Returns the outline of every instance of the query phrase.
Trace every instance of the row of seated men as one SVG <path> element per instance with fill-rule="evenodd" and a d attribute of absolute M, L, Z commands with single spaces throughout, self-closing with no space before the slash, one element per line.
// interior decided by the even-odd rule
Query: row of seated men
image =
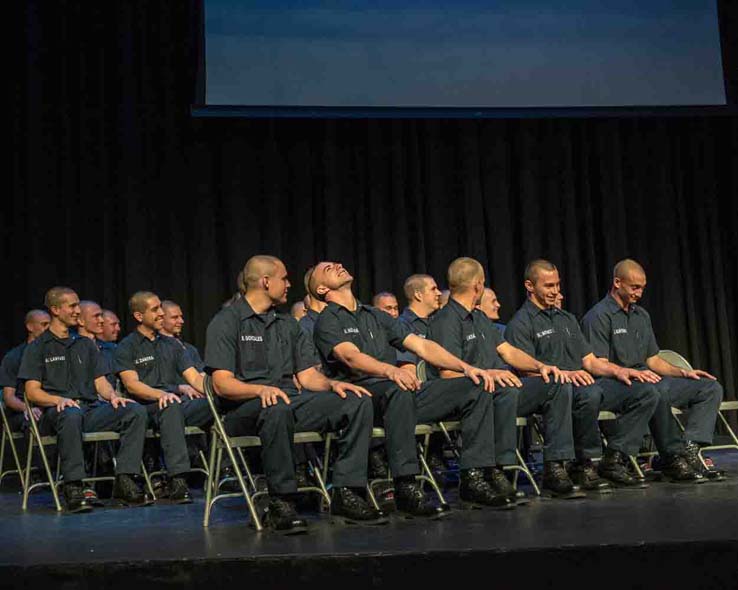
<path fill-rule="evenodd" d="M 643 485 L 626 468 L 626 457 L 635 454 L 649 428 L 660 455 L 663 473 L 670 481 L 695 483 L 723 477 L 722 472 L 706 470 L 698 458 L 699 446 L 710 445 L 723 389 L 706 371 L 678 369 L 660 358 L 648 313 L 638 304 L 646 284 L 645 270 L 632 259 L 617 263 L 610 292 L 585 315 L 581 326 L 574 316 L 557 306 L 561 299 L 558 269 L 548 261 L 535 260 L 526 267 L 524 283 L 528 298 L 502 333 L 480 307 L 486 293 L 484 268 L 472 258 L 458 258 L 448 267 L 449 302 L 441 309 L 441 294 L 432 276 L 414 274 L 404 283 L 408 305 L 400 319 L 356 300 L 351 273 L 338 262 L 319 262 L 304 275 L 309 309 L 299 323 L 274 308 L 286 303 L 290 284 L 284 263 L 272 256 L 258 255 L 248 260 L 238 278 L 238 293 L 212 319 L 207 329 L 204 370 L 210 374 L 229 435 L 258 434 L 269 494 L 265 523 L 278 531 L 303 532 L 308 524 L 295 510 L 296 478 L 293 433 L 313 430 L 338 432 L 338 453 L 332 468 L 332 516 L 345 522 L 378 525 L 388 521 L 364 496 L 373 424 L 382 424 L 397 510 L 411 517 L 438 517 L 439 511 L 416 481 L 419 470 L 414 426 L 454 418 L 461 421 L 459 502 L 466 508 L 513 509 L 520 498 L 502 470 L 516 462 L 516 416 L 542 415 L 544 430 L 542 491 L 555 498 L 583 497 L 582 491 Z M 27 399 L 42 411 L 38 426 L 57 435 L 66 503 L 71 510 L 89 510 L 81 483 L 85 475 L 81 432 L 114 429 L 121 433 L 113 495 L 130 504 L 147 503 L 133 476 L 139 473 L 146 426 L 159 428 L 172 499 L 190 500 L 183 474 L 190 468 L 184 435 L 184 425 L 207 425 L 211 418 L 203 394 L 203 377 L 192 353 L 163 322 L 165 311 L 154 292 L 137 292 L 128 303 L 138 328 L 120 342 L 107 363 L 100 336 L 106 322 L 98 305 L 81 303 L 72 289 L 56 286 L 45 295 L 51 324 L 25 347 L 14 379 L 3 378 L 2 386 L 24 388 Z M 603 453 L 597 418 L 601 409 L 618 413 Z M 690 409 L 684 435 L 672 417 L 671 406 Z M 128 397 L 121 397 L 110 384 L 111 372 L 119 377 Z M 420 383 L 415 368 L 422 359 L 428 366 L 428 379 Z M 103 321 L 87 323 L 86 306 Z"/>

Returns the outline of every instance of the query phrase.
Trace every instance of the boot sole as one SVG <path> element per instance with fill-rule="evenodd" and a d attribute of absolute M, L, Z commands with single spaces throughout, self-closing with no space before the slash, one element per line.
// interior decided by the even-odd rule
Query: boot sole
<path fill-rule="evenodd" d="M 270 532 L 275 533 L 282 536 L 290 536 L 306 534 L 308 533 L 308 526 L 300 527 L 295 527 L 290 529 L 282 530 L 278 530 L 273 528 L 269 526 L 268 529 Z"/>
<path fill-rule="evenodd" d="M 354 519 L 340 515 L 331 515 L 330 522 L 333 524 L 348 526 L 364 526 L 368 527 L 385 525 L 389 523 L 389 518 L 385 517 L 381 517 L 373 520 L 360 520 Z"/>
<path fill-rule="evenodd" d="M 471 501 L 460 500 L 462 510 L 496 510 L 498 511 L 511 510 L 515 508 L 517 504 L 513 503 L 498 506 L 494 506 Z"/>
<path fill-rule="evenodd" d="M 541 491 L 541 495 L 547 498 L 552 499 L 571 500 L 578 499 L 582 499 L 586 498 L 586 494 L 580 490 L 573 490 L 569 492 L 563 493 L 555 492 L 550 490 L 542 489 Z"/>
<path fill-rule="evenodd" d="M 425 515 L 419 515 L 406 512 L 400 509 L 396 510 L 396 514 L 400 517 L 407 520 L 438 520 L 444 518 L 449 514 L 450 508 L 446 509 L 442 509 L 438 511 L 431 514 Z"/>
<path fill-rule="evenodd" d="M 89 505 L 85 505 L 87 506 L 81 506 L 73 510 L 65 507 L 65 511 L 69 514 L 77 514 L 88 513 L 93 511 L 93 506 Z"/>

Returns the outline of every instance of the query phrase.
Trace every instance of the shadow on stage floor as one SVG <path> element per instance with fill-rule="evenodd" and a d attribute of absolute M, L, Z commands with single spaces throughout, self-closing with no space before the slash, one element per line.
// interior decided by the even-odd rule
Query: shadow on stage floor
<path fill-rule="evenodd" d="M 303 582 L 309 586 L 351 584 L 351 590 L 390 585 L 437 587 L 480 585 L 491 590 L 506 588 L 697 588 L 738 588 L 738 453 L 713 453 L 718 463 L 733 475 L 727 481 L 694 485 L 654 483 L 647 490 L 622 490 L 577 501 L 536 500 L 512 511 L 454 511 L 439 521 L 393 519 L 388 526 L 371 528 L 331 525 L 325 515 L 312 514 L 310 535 L 289 538 L 269 532 L 257 534 L 247 523 L 248 515 L 243 501 L 227 500 L 216 506 L 210 528 L 202 528 L 203 496 L 188 506 L 156 505 L 137 509 L 103 508 L 84 515 L 56 514 L 46 491 L 33 495 L 28 512 L 20 511 L 21 497 L 10 482 L 4 483 L 0 495 L 0 579 L 2 587 L 28 587 L 36 581 L 57 590 L 64 588 L 194 588 L 206 585 L 250 588 L 287 588 Z"/>

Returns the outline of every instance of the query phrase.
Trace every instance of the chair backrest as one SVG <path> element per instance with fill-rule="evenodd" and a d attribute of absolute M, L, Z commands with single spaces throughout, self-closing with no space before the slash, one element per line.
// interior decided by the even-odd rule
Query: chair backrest
<path fill-rule="evenodd" d="M 416 376 L 421 382 L 425 382 L 427 379 L 427 369 L 425 360 L 420 359 L 416 366 Z"/>
<path fill-rule="evenodd" d="M 675 367 L 689 371 L 693 370 L 693 367 L 691 365 L 683 356 L 676 352 L 671 350 L 659 350 L 658 356 Z"/>
<path fill-rule="evenodd" d="M 225 435 L 225 430 L 222 422 L 221 415 L 216 402 L 216 395 L 212 381 L 212 376 L 206 373 L 203 377 L 203 389 L 209 405 L 214 422 L 213 426 L 218 430 L 221 435 Z"/>

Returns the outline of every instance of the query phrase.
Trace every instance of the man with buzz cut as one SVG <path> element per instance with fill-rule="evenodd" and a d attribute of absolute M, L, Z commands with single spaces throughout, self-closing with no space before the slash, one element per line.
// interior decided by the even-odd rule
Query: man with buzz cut
<path fill-rule="evenodd" d="M 116 347 L 115 343 L 107 342 L 101 339 L 104 331 L 104 314 L 100 305 L 93 301 L 85 300 L 80 302 L 80 314 L 78 322 L 78 332 L 80 336 L 88 338 L 93 341 L 103 357 L 108 367 L 108 373 L 107 378 L 111 385 L 115 390 L 118 386 L 118 381 L 114 371 L 115 362 L 114 357 Z"/>
<path fill-rule="evenodd" d="M 324 261 L 316 265 L 309 282 L 311 295 L 328 303 L 315 324 L 314 337 L 326 375 L 360 384 L 372 393 L 375 411 L 383 420 L 390 468 L 395 484 L 394 498 L 397 510 L 411 516 L 429 517 L 440 515 L 439 509 L 430 504 L 416 480 L 419 469 L 414 432 L 417 423 L 434 422 L 460 414 L 464 444 L 460 459 L 460 483 L 459 498 L 465 507 L 509 508 L 515 506 L 509 498 L 496 494 L 484 479 L 484 469 L 494 464 L 494 411 L 490 391 L 492 384 L 485 372 L 464 362 L 435 343 L 411 333 L 407 326 L 383 311 L 361 304 L 352 293 L 353 277 L 340 263 Z M 420 383 L 415 375 L 396 366 L 396 350 L 407 350 L 429 363 L 457 373 L 461 379 Z"/>
<path fill-rule="evenodd" d="M 120 321 L 116 313 L 107 309 L 103 309 L 103 330 L 99 340 L 112 344 L 114 346 L 118 339 L 121 330 Z"/>
<path fill-rule="evenodd" d="M 572 413 L 576 460 L 568 466 L 572 480 L 586 490 L 610 491 L 610 484 L 625 487 L 634 487 L 642 484 L 626 470 L 626 458 L 637 453 L 651 417 L 658 403 L 659 395 L 654 387 L 635 371 L 616 365 L 595 356 L 581 331 L 575 316 L 559 307 L 560 279 L 557 267 L 547 260 L 537 259 L 529 263 L 525 271 L 524 284 L 528 298 L 507 325 L 505 337 L 508 342 L 542 362 L 558 366 L 569 379 L 573 388 Z M 598 420 L 600 410 L 615 412 L 619 416 L 608 432 L 608 447 L 596 470 L 592 461 L 603 455 Z"/>
<path fill-rule="evenodd" d="M 176 302 L 169 300 L 163 300 L 161 304 L 164 315 L 162 321 L 162 326 L 159 333 L 165 336 L 173 338 L 183 347 L 190 356 L 194 366 L 198 372 L 202 373 L 204 369 L 204 363 L 198 350 L 194 345 L 183 340 L 182 336 L 183 328 L 185 322 L 181 306 Z M 179 382 L 184 384 L 184 381 Z"/>
<path fill-rule="evenodd" d="M 52 319 L 48 328 L 25 349 L 18 377 L 25 382 L 25 391 L 28 401 L 45 409 L 38 425 L 42 435 L 55 434 L 60 457 L 65 501 L 68 512 L 86 512 L 93 508 L 83 493 L 82 480 L 87 477 L 85 469 L 82 436 L 84 432 L 111 431 L 120 432 L 120 444 L 115 467 L 116 475 L 113 491 L 113 497 L 128 505 L 142 505 L 148 501 L 132 476 L 139 475 L 146 427 L 146 413 L 144 408 L 132 401 L 118 396 L 105 377 L 109 369 L 91 339 L 70 334 L 70 330 L 77 327 L 80 313 L 79 297 L 69 287 L 55 287 L 46 292 L 45 303 Z"/>
<path fill-rule="evenodd" d="M 309 280 L 314 267 L 309 267 L 303 277 L 304 287 L 307 294 L 305 298 L 306 308 L 306 313 L 299 321 L 300 326 L 312 340 L 314 326 L 320 313 L 321 313 L 326 306 L 325 302 L 320 301 L 310 295 L 309 288 Z"/>
<path fill-rule="evenodd" d="M 704 468 L 699 458 L 699 448 L 712 443 L 717 414 L 723 395 L 723 389 L 714 376 L 702 370 L 686 370 L 673 366 L 659 356 L 659 349 L 648 312 L 638 304 L 646 287 L 646 272 L 639 263 L 630 259 L 623 259 L 614 266 L 612 285 L 608 294 L 585 315 L 581 326 L 595 356 L 629 370 L 631 376 L 654 384 L 659 393 L 659 401 L 650 422 L 650 428 L 663 465 L 663 474 L 674 482 L 697 482 L 724 479 L 722 471 Z M 689 409 L 686 427 L 683 436 L 672 414 L 672 407 Z"/>
<path fill-rule="evenodd" d="M 207 328 L 205 361 L 220 407 L 225 413 L 224 426 L 229 435 L 236 436 L 257 433 L 262 442 L 261 451 L 269 493 L 269 501 L 265 522 L 268 527 L 286 534 L 304 533 L 308 524 L 295 510 L 295 496 L 298 490 L 294 464 L 294 433 L 301 431 L 326 431 L 338 433 L 338 456 L 333 466 L 331 514 L 334 519 L 349 523 L 368 525 L 387 524 L 387 519 L 360 497 L 366 485 L 367 453 L 373 418 L 369 392 L 362 387 L 328 378 L 317 369 L 319 361 L 312 341 L 289 315 L 276 312 L 275 307 L 285 304 L 290 284 L 285 266 L 277 257 L 258 254 L 247 261 L 239 278 L 239 290 L 242 296 L 216 314 Z"/>
<path fill-rule="evenodd" d="M 128 394 L 142 403 L 148 412 L 149 424 L 159 432 L 162 451 L 169 479 L 167 495 L 170 501 L 183 504 L 193 502 L 184 474 L 192 469 L 185 438 L 185 426 L 205 427 L 212 419 L 208 403 L 203 396 L 202 376 L 197 370 L 191 357 L 180 343 L 173 338 L 159 333 L 162 327 L 164 313 L 158 295 L 148 291 L 140 291 L 133 294 L 129 301 L 129 309 L 138 327 L 120 342 L 115 353 L 115 368 Z"/>
<path fill-rule="evenodd" d="M 428 337 L 469 363 L 482 367 L 497 385 L 494 390 L 496 463 L 484 474 L 496 491 L 514 499 L 517 493 L 504 475 L 502 467 L 516 464 L 516 415 L 525 417 L 535 412 L 543 415 L 545 429 L 543 491 L 548 495 L 560 498 L 579 498 L 584 495 L 574 488 L 565 468 L 565 462 L 574 458 L 571 415 L 571 386 L 558 368 L 535 359 L 525 352 L 505 341 L 493 323 L 478 307 L 485 288 L 485 273 L 480 263 L 472 258 L 462 257 L 453 261 L 448 268 L 448 282 L 451 294 L 448 304 L 434 315 Z M 458 372 L 445 370 L 431 370 L 431 376 L 446 380 L 459 377 Z M 521 379 L 507 369 L 505 364 L 528 376 Z"/>
<path fill-rule="evenodd" d="M 374 295 L 372 299 L 372 305 L 376 308 L 381 310 L 387 313 L 391 316 L 396 319 L 399 317 L 399 305 L 397 299 L 394 294 L 386 291 L 382 291 Z"/>

